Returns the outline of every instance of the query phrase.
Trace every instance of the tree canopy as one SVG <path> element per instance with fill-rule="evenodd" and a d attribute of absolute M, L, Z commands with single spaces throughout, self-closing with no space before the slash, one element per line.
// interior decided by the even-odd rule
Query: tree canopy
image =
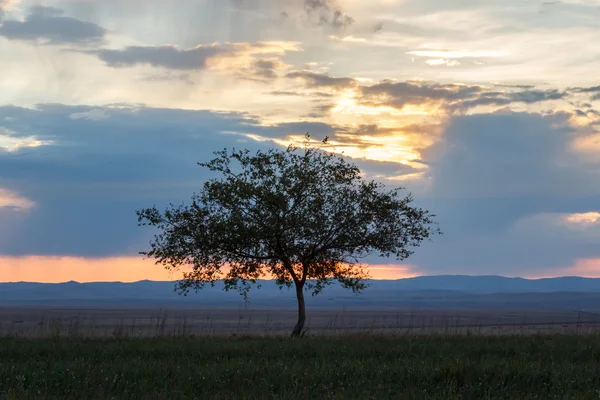
<path fill-rule="evenodd" d="M 363 261 L 369 254 L 405 260 L 421 242 L 439 231 L 430 212 L 410 205 L 414 201 L 410 193 L 402 197 L 400 188 L 386 190 L 383 184 L 363 179 L 359 168 L 341 156 L 324 150 L 327 139 L 319 146 L 313 146 L 308 135 L 303 147 L 291 145 L 285 149 L 274 149 L 253 154 L 247 149 L 215 152 L 216 159 L 198 164 L 219 176 L 205 182 L 200 192 L 193 194 L 191 205 L 169 206 L 163 213 L 155 207 L 137 211 L 139 225 L 151 225 L 159 230 L 150 243 L 151 249 L 142 253 L 169 269 L 182 271 L 183 276 L 175 288 L 184 294 L 223 279 L 226 290 L 237 289 L 246 297 L 252 285 L 264 277 L 274 279 L 279 286 L 295 287 L 298 301 L 298 321 L 292 335 L 302 334 L 306 316 L 304 292 L 309 291 L 316 295 L 334 281 L 357 293 L 366 288 L 368 269 Z"/>

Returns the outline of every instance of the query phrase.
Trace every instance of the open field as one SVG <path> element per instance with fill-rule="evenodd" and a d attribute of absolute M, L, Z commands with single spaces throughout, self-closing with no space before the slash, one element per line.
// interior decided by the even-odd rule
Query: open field
<path fill-rule="evenodd" d="M 596 335 L 568 335 L 396 337 L 354 335 L 342 337 L 311 337 L 294 340 L 287 338 L 205 338 L 95 339 L 42 339 L 0 338 L 0 397 L 13 399 L 327 399 L 598 399 L 600 391 L 600 337 Z"/>
<path fill-rule="evenodd" d="M 143 337 L 178 336 L 287 335 L 295 323 L 296 309 L 268 308 L 253 309 L 217 308 L 204 309 L 188 308 L 179 309 L 139 308 L 85 308 L 12 308 L 0 308 L 0 336 L 43 337 Z M 600 314 L 592 311 L 539 309 L 529 310 L 494 309 L 486 311 L 481 310 L 375 309 L 365 308 L 339 309 L 309 308 L 306 326 L 308 335 L 348 334 L 364 333 L 389 335 L 468 334 L 491 335 L 554 333 L 586 334 L 600 332 Z"/>

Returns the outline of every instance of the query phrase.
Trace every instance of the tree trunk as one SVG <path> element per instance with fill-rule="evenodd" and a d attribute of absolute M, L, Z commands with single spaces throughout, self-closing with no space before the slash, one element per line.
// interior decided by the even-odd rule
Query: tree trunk
<path fill-rule="evenodd" d="M 298 320 L 296 325 L 292 333 L 291 337 L 299 337 L 302 333 L 304 326 L 306 318 L 305 301 L 304 299 L 303 284 L 298 281 L 295 285 L 296 289 L 296 293 L 298 302 Z"/>

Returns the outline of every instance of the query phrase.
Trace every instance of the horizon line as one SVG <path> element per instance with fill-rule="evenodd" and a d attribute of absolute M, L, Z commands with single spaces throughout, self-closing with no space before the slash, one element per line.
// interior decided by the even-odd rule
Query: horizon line
<path fill-rule="evenodd" d="M 410 277 L 393 279 L 365 279 L 365 281 L 389 282 L 411 280 L 422 278 L 449 277 L 482 278 L 490 278 L 517 279 L 531 281 L 572 278 L 583 279 L 600 279 L 600 277 L 587 277 L 571 275 L 567 276 L 541 277 L 532 278 L 513 276 L 491 275 L 444 274 L 438 275 L 422 275 Z M 125 284 L 132 284 L 145 282 L 160 283 L 174 283 L 182 281 L 178 279 L 174 280 L 157 280 L 141 279 L 143 280 L 124 282 L 126 281 L 90 281 L 82 282 L 73 280 L 61 282 L 48 282 L 26 281 L 1 281 L 0 284 L 21 284 L 25 283 L 30 284 L 57 285 L 70 283 L 81 284 L 102 283 Z M 274 279 L 260 279 L 256 282 L 274 282 Z M 219 282 L 223 280 L 217 280 L 214 282 Z"/>

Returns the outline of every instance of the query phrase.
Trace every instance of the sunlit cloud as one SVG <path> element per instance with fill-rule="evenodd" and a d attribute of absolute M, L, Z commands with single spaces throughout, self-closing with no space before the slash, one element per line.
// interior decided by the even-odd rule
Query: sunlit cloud
<path fill-rule="evenodd" d="M 9 208 L 17 210 L 29 210 L 37 205 L 32 201 L 16 193 L 10 191 L 6 189 L 0 187 L 0 209 L 5 208 Z"/>
<path fill-rule="evenodd" d="M 506 56 L 510 53 L 499 51 L 471 51 L 449 50 L 416 50 L 407 52 L 407 54 L 413 55 L 421 57 L 435 58 L 450 59 L 473 58 L 478 58 L 499 57 Z"/>
<path fill-rule="evenodd" d="M 25 148 L 36 147 L 52 144 L 52 141 L 46 140 L 40 140 L 33 136 L 28 136 L 24 137 L 16 136 L 15 133 L 7 130 L 0 129 L 0 149 L 9 152 L 16 152 L 20 150 Z"/>
<path fill-rule="evenodd" d="M 572 145 L 573 150 L 582 156 L 588 163 L 593 164 L 600 165 L 600 132 L 592 131 L 592 132 L 583 136 L 578 137 L 573 140 Z M 577 125 L 582 126 L 581 123 Z"/>
<path fill-rule="evenodd" d="M 460 61 L 451 59 L 437 58 L 439 59 L 430 59 L 424 62 L 427 64 L 431 66 L 435 66 L 444 65 L 451 67 L 461 65 Z"/>
<path fill-rule="evenodd" d="M 332 35 L 328 37 L 333 40 L 344 42 L 357 43 L 365 43 L 369 41 L 365 38 L 357 37 L 351 36 L 353 35 L 348 36 L 340 37 L 333 35 Z"/>
<path fill-rule="evenodd" d="M 408 140 L 400 135 L 393 137 L 371 137 L 363 136 L 355 141 L 361 143 L 361 145 L 356 145 L 351 142 L 342 142 L 331 138 L 323 149 L 335 153 L 340 154 L 357 159 L 364 159 L 378 161 L 387 161 L 407 165 L 411 165 L 420 159 L 420 155 L 418 151 L 414 150 L 412 145 L 406 142 Z M 300 135 L 291 135 L 283 139 L 274 139 L 273 141 L 283 146 L 292 143 L 299 145 L 304 141 L 304 136 Z"/>
<path fill-rule="evenodd" d="M 0 0 L 0 19 L 6 11 L 10 11 L 14 9 L 18 6 L 21 1 L 22 0 Z"/>
<path fill-rule="evenodd" d="M 565 216 L 565 220 L 570 223 L 575 224 L 587 225 L 596 224 L 600 221 L 600 212 L 589 212 L 587 213 L 583 213 L 573 214 Z"/>

